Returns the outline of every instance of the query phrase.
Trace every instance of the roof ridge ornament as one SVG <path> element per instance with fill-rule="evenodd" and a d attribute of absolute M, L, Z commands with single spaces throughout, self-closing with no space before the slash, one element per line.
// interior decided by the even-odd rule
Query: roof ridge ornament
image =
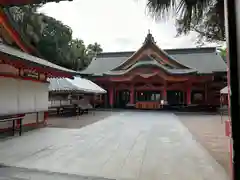
<path fill-rule="evenodd" d="M 145 39 L 144 44 L 151 43 L 157 44 L 156 43 L 153 36 L 152 35 L 150 31 L 150 29 L 148 29 L 148 33 Z"/>

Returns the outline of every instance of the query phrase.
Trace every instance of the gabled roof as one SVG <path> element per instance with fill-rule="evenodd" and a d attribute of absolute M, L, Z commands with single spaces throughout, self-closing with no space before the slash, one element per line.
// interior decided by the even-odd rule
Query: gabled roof
<path fill-rule="evenodd" d="M 170 56 L 163 50 L 158 47 L 152 35 L 149 31 L 144 41 L 143 45 L 128 58 L 121 64 L 115 68 L 114 69 L 114 70 L 118 70 L 123 68 L 129 65 L 128 64 L 128 63 L 137 59 L 137 61 L 139 61 L 138 56 L 142 54 L 144 51 L 145 50 L 150 48 L 151 50 L 157 54 L 158 54 L 159 57 L 166 62 L 172 63 L 179 67 L 184 68 L 190 68 L 180 63 L 175 59 L 174 59 Z"/>
<path fill-rule="evenodd" d="M 221 56 L 217 52 L 215 47 L 205 47 L 201 48 L 195 48 L 173 49 L 169 49 L 161 50 L 162 53 L 173 61 L 174 61 L 183 66 L 183 69 L 187 68 L 195 70 L 200 74 L 210 74 L 216 72 L 226 72 L 227 67 Z M 102 53 L 98 55 L 94 58 L 90 64 L 85 70 L 81 71 L 82 75 L 83 74 L 102 75 L 107 72 L 115 70 L 127 61 L 137 52 L 135 51 L 129 51 L 125 52 L 116 52 Z"/>
<path fill-rule="evenodd" d="M 172 68 L 168 68 L 158 62 L 153 58 L 149 56 L 148 57 L 148 61 L 139 61 L 137 62 L 129 68 L 125 70 L 115 70 L 109 71 L 105 73 L 102 74 L 107 75 L 122 75 L 127 73 L 134 69 L 138 68 L 139 67 L 156 67 L 161 69 L 168 74 L 180 75 L 189 74 L 195 74 L 198 72 L 194 69 L 186 68 L 178 68 L 180 69 L 175 68 L 171 69 Z"/>
<path fill-rule="evenodd" d="M 86 93 L 106 93 L 106 91 L 102 88 L 91 81 L 80 77 L 76 77 L 73 79 L 63 78 L 57 79 L 59 78 L 50 78 L 48 79 L 50 83 L 49 86 L 49 91 L 66 91 L 70 92 L 72 91 Z"/>

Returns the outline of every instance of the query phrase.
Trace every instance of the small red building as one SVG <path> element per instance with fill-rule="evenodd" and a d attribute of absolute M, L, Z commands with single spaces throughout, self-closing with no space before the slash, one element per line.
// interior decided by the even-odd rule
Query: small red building
<path fill-rule="evenodd" d="M 0 10 L 0 87 L 0 132 L 10 128 L 15 129 L 15 127 L 30 126 L 38 126 L 46 123 L 48 110 L 48 89 L 49 83 L 47 79 L 51 77 L 58 78 L 71 78 L 78 73 L 77 72 L 64 68 L 33 55 L 37 53 L 37 50 L 32 47 L 27 40 L 22 38 L 22 34 L 15 28 L 13 24 L 4 12 Z"/>
<path fill-rule="evenodd" d="M 136 52 L 112 52 L 99 54 L 91 63 L 87 69 L 81 72 L 93 81 L 108 91 L 107 95 L 103 95 L 103 106 L 121 108 L 130 106 L 132 107 L 146 109 L 157 109 L 163 107 L 162 105 L 175 106 L 190 105 L 213 106 L 220 106 L 220 91 L 226 84 L 226 64 L 218 53 L 215 48 L 210 47 L 202 48 L 174 49 L 164 50 L 158 47 L 151 33 L 148 33 L 142 46 Z"/>

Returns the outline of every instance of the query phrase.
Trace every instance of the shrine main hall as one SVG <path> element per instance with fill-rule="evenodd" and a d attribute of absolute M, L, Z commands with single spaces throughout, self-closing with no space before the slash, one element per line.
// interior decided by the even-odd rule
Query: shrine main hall
<path fill-rule="evenodd" d="M 157 45 L 151 33 L 149 31 L 141 47 L 136 52 L 111 52 L 98 54 L 97 56 L 81 74 L 93 81 L 107 91 L 107 94 L 101 96 L 99 100 L 102 107 L 119 108 L 124 108 L 129 107 L 141 109 L 158 109 L 166 106 L 171 107 L 194 106 L 217 107 L 220 105 L 220 90 L 226 86 L 226 77 L 227 65 L 215 47 L 192 48 L 178 49 L 169 49 L 163 50 Z"/>

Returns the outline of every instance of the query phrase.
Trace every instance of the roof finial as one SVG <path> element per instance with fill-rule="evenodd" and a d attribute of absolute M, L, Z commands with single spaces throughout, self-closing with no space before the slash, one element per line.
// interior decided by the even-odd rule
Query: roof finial
<path fill-rule="evenodd" d="M 148 33 L 145 39 L 144 43 L 156 43 L 154 40 L 154 39 L 150 31 L 150 29 L 148 29 Z"/>

